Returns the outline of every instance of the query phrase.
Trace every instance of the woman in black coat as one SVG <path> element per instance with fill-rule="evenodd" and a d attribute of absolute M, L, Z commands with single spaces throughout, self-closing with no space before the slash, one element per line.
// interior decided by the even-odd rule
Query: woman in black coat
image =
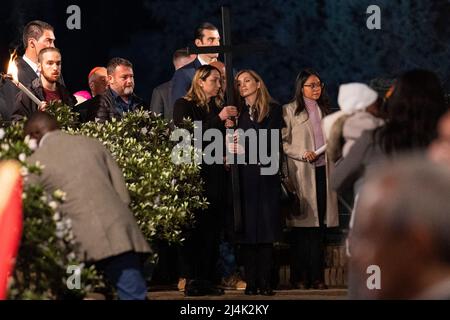
<path fill-rule="evenodd" d="M 204 183 L 205 195 L 209 204 L 207 210 L 196 212 L 196 224 L 187 236 L 182 255 L 183 263 L 187 269 L 185 275 L 188 279 L 185 288 L 185 295 L 197 295 L 220 294 L 224 291 L 213 287 L 219 246 L 221 221 L 223 220 L 225 184 L 225 172 L 222 158 L 219 163 L 207 164 L 201 162 L 201 176 Z M 186 128 L 192 132 L 192 128 L 187 128 L 184 119 L 189 119 L 194 122 L 199 121 L 202 127 L 202 134 L 209 129 L 217 129 L 224 133 L 225 129 L 224 123 L 227 118 L 237 115 L 237 108 L 230 106 L 222 107 L 223 102 L 221 93 L 222 81 L 219 69 L 209 65 L 204 65 L 197 69 L 193 79 L 191 87 L 185 97 L 178 99 L 175 103 L 173 117 L 175 126 Z M 204 150 L 210 142 L 204 142 L 202 146 Z"/>
<path fill-rule="evenodd" d="M 240 112 L 238 119 L 237 128 L 248 132 L 255 131 L 257 141 L 247 138 L 235 145 L 230 152 L 239 154 L 245 152 L 245 164 L 239 164 L 239 172 L 242 209 L 244 226 L 242 234 L 236 235 L 237 242 L 241 244 L 247 287 L 245 293 L 251 295 L 259 293 L 263 295 L 274 295 L 271 285 L 271 272 L 273 261 L 273 243 L 279 239 L 281 234 L 280 199 L 280 181 L 278 173 L 279 165 L 280 131 L 282 123 L 282 112 L 280 106 L 274 103 L 261 77 L 255 72 L 251 70 L 243 70 L 238 73 L 235 78 L 236 91 L 240 94 L 239 106 Z M 269 163 L 265 163 L 263 155 L 269 156 Z M 264 142 L 268 148 L 260 148 Z M 257 159 L 256 163 L 252 159 Z"/>

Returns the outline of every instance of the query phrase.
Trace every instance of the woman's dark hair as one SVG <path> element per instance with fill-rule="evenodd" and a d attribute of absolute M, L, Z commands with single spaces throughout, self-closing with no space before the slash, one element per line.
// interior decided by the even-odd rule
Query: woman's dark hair
<path fill-rule="evenodd" d="M 395 152 L 408 151 L 416 149 L 422 149 L 428 146 L 437 135 L 437 123 L 441 116 L 446 112 L 447 108 L 445 103 L 444 92 L 438 77 L 432 72 L 424 70 L 413 70 L 405 73 L 399 77 L 395 84 L 394 91 L 386 103 L 387 118 L 385 126 L 378 129 L 379 135 L 379 143 L 383 151 L 390 155 Z"/>
<path fill-rule="evenodd" d="M 318 77 L 322 84 L 323 83 L 321 78 L 317 72 L 310 68 L 306 68 L 301 71 L 297 76 L 296 81 L 296 86 L 294 98 L 291 102 L 296 102 L 297 108 L 296 106 L 295 115 L 300 114 L 305 108 L 305 104 L 303 94 L 303 87 L 305 83 L 310 76 L 314 76 Z M 317 101 L 319 107 L 321 111 L 323 116 L 324 116 L 330 113 L 330 105 L 328 97 L 325 91 L 325 86 L 322 90 L 320 98 Z"/>

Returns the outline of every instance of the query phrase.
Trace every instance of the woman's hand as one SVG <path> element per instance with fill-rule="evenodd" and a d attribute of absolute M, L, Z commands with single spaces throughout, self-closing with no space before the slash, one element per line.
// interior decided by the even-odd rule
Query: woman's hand
<path fill-rule="evenodd" d="M 237 108 L 234 106 L 224 106 L 219 114 L 220 119 L 223 121 L 231 117 L 233 117 L 237 116 Z"/>
<path fill-rule="evenodd" d="M 313 161 L 317 160 L 317 156 L 315 152 L 311 151 L 305 151 L 302 156 L 302 159 L 311 163 L 311 162 L 315 162 Z"/>
<path fill-rule="evenodd" d="M 244 154 L 245 152 L 244 148 L 241 144 L 237 143 L 239 142 L 239 136 L 238 131 L 235 131 L 233 135 L 228 134 L 227 137 L 226 142 L 227 140 L 227 147 L 229 153 L 234 154 Z M 228 142 L 228 141 L 233 140 L 233 142 Z"/>
<path fill-rule="evenodd" d="M 235 122 L 234 121 L 230 119 L 226 119 L 225 122 L 225 126 L 228 130 L 228 128 L 233 128 L 235 126 Z"/>

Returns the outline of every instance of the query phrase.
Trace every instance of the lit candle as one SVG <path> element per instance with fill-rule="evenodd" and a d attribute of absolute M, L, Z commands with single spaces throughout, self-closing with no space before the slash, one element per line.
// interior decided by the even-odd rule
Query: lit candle
<path fill-rule="evenodd" d="M 17 87 L 29 97 L 32 101 L 38 105 L 39 110 L 44 103 L 44 102 L 39 99 L 25 86 L 21 83 L 19 82 L 18 77 L 18 70 L 15 61 L 16 54 L 15 51 L 14 51 L 10 58 L 10 60 L 8 66 L 7 74 L 1 76 L 4 77 L 2 78 L 8 79 Z"/>

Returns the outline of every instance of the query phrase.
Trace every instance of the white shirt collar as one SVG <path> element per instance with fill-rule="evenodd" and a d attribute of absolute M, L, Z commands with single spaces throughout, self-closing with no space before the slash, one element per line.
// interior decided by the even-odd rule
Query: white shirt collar
<path fill-rule="evenodd" d="M 202 65 L 206 65 L 209 64 L 202 59 L 201 58 L 199 54 L 197 57 L 197 58 L 201 64 Z"/>
<path fill-rule="evenodd" d="M 23 55 L 23 59 L 33 70 L 37 75 L 38 73 L 38 65 L 31 60 L 25 55 Z"/>

